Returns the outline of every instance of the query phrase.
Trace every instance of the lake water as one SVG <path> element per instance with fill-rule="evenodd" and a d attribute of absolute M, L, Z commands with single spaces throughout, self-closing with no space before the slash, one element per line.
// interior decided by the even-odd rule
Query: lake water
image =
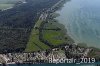
<path fill-rule="evenodd" d="M 73 39 L 74 39 L 76 43 L 85 43 L 89 46 L 92 46 L 100 48 L 100 0 L 70 0 L 70 1 L 65 3 L 61 10 L 60 10 L 56 12 L 60 14 L 60 16 L 55 19 L 59 20 L 60 23 L 64 24 L 66 28 L 68 33 L 72 38 Z"/>

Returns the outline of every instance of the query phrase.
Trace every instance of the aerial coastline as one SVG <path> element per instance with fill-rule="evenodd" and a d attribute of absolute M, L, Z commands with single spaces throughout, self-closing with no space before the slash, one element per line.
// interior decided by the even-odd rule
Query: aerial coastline
<path fill-rule="evenodd" d="M 92 57 L 94 58 L 96 57 L 91 55 L 91 57 L 90 56 L 89 54 L 92 50 L 93 52 L 94 48 L 88 47 L 80 46 L 74 42 L 72 38 L 71 37 L 67 35 L 67 29 L 65 29 L 64 25 L 60 24 L 59 21 L 58 22 L 55 18 L 60 15 L 54 12 L 56 11 L 60 8 L 62 3 L 64 3 L 65 0 L 60 0 L 57 4 L 53 5 L 55 6 L 46 11 L 41 14 L 38 21 L 36 22 L 35 26 L 34 26 L 32 31 L 33 31 L 31 36 L 33 37 L 34 35 L 32 34 L 39 34 L 42 36 L 35 36 L 39 38 L 35 39 L 36 40 L 38 39 L 39 40 L 43 43 L 47 42 L 46 43 L 46 48 L 45 50 L 45 46 L 41 48 L 44 50 L 39 49 L 37 50 L 36 48 L 36 51 L 32 51 L 35 49 L 29 49 L 31 45 L 30 46 L 31 41 L 33 38 L 28 41 L 30 41 L 28 46 L 28 43 L 27 46 L 29 47 L 26 47 L 25 53 L 10 53 L 6 54 L 0 54 L 0 58 L 1 60 L 1 58 L 4 59 L 4 62 L 0 60 L 1 61 L 1 62 L 9 64 L 22 63 L 30 63 L 37 64 L 42 62 L 44 63 L 48 63 L 49 58 L 55 57 L 56 58 L 62 58 L 64 57 L 69 58 L 74 58 L 78 57 L 79 58 L 88 57 L 92 58 Z M 56 34 L 59 35 L 58 33 L 59 31 L 61 36 L 61 34 L 64 34 L 60 37 L 62 38 L 60 39 L 57 38 L 59 37 L 55 37 L 58 41 L 60 40 L 61 42 L 57 47 L 58 42 L 56 45 L 55 43 L 54 45 L 55 42 L 50 42 L 51 40 L 48 41 L 47 38 L 48 40 L 48 36 L 45 34 L 44 36 L 44 32 L 50 33 L 49 32 L 51 31 L 51 34 L 48 35 L 54 34 L 52 33 L 57 32 Z M 62 39 L 64 38 L 65 38 L 65 41 L 62 42 L 61 40 Z M 50 25 L 55 26 L 53 27 L 49 27 Z M 26 53 L 27 52 L 29 51 L 31 53 Z M 95 50 L 96 51 L 100 52 L 99 51 L 99 50 Z M 54 44 L 53 46 L 50 44 Z M 47 47 L 48 45 L 49 47 L 49 48 Z M 40 47 L 42 46 L 37 46 Z M 33 62 L 28 62 L 31 61 Z M 63 55 L 63 57 L 61 56 Z M 66 41 L 67 40 L 69 41 Z M 31 58 L 33 59 L 30 59 Z M 46 61 L 48 62 L 45 62 Z"/>

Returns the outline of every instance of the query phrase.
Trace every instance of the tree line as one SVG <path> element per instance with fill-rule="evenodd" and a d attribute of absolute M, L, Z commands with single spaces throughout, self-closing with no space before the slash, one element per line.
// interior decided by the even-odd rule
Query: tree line
<path fill-rule="evenodd" d="M 27 43 L 32 29 L 33 28 L 35 23 L 38 19 L 41 13 L 51 7 L 57 2 L 60 0 L 26 0 L 27 3 L 14 6 L 12 9 L 9 9 L 4 11 L 0 11 L 0 53 L 5 52 L 23 52 L 25 50 L 26 46 Z"/>

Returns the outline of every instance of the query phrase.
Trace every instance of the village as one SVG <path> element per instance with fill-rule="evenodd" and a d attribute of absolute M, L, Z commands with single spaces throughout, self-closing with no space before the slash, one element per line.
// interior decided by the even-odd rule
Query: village
<path fill-rule="evenodd" d="M 50 50 L 42 51 L 35 52 L 31 53 L 14 53 L 0 54 L 0 64 L 4 63 L 9 64 L 16 64 L 21 63 L 19 64 L 28 63 L 36 64 L 49 63 L 59 63 L 57 62 L 59 58 L 59 61 L 61 59 L 75 59 L 76 60 L 76 62 L 72 62 L 75 63 L 77 62 L 77 60 L 81 59 L 82 58 L 87 58 L 88 57 L 88 53 L 93 49 L 87 48 L 79 47 L 75 45 L 67 45 L 61 48 L 55 48 Z M 95 58 L 94 61 L 95 63 Z"/>

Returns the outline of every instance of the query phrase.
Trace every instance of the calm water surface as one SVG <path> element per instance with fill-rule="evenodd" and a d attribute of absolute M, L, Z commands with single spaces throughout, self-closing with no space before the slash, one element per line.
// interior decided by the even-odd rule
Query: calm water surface
<path fill-rule="evenodd" d="M 64 24 L 67 30 L 69 35 L 74 39 L 76 43 L 86 43 L 89 45 L 87 46 L 92 46 L 100 48 L 100 0 L 72 0 L 64 4 L 64 7 L 60 10 L 56 12 L 60 14 L 59 18 L 58 16 L 57 19 L 58 19 L 60 23 Z"/>

